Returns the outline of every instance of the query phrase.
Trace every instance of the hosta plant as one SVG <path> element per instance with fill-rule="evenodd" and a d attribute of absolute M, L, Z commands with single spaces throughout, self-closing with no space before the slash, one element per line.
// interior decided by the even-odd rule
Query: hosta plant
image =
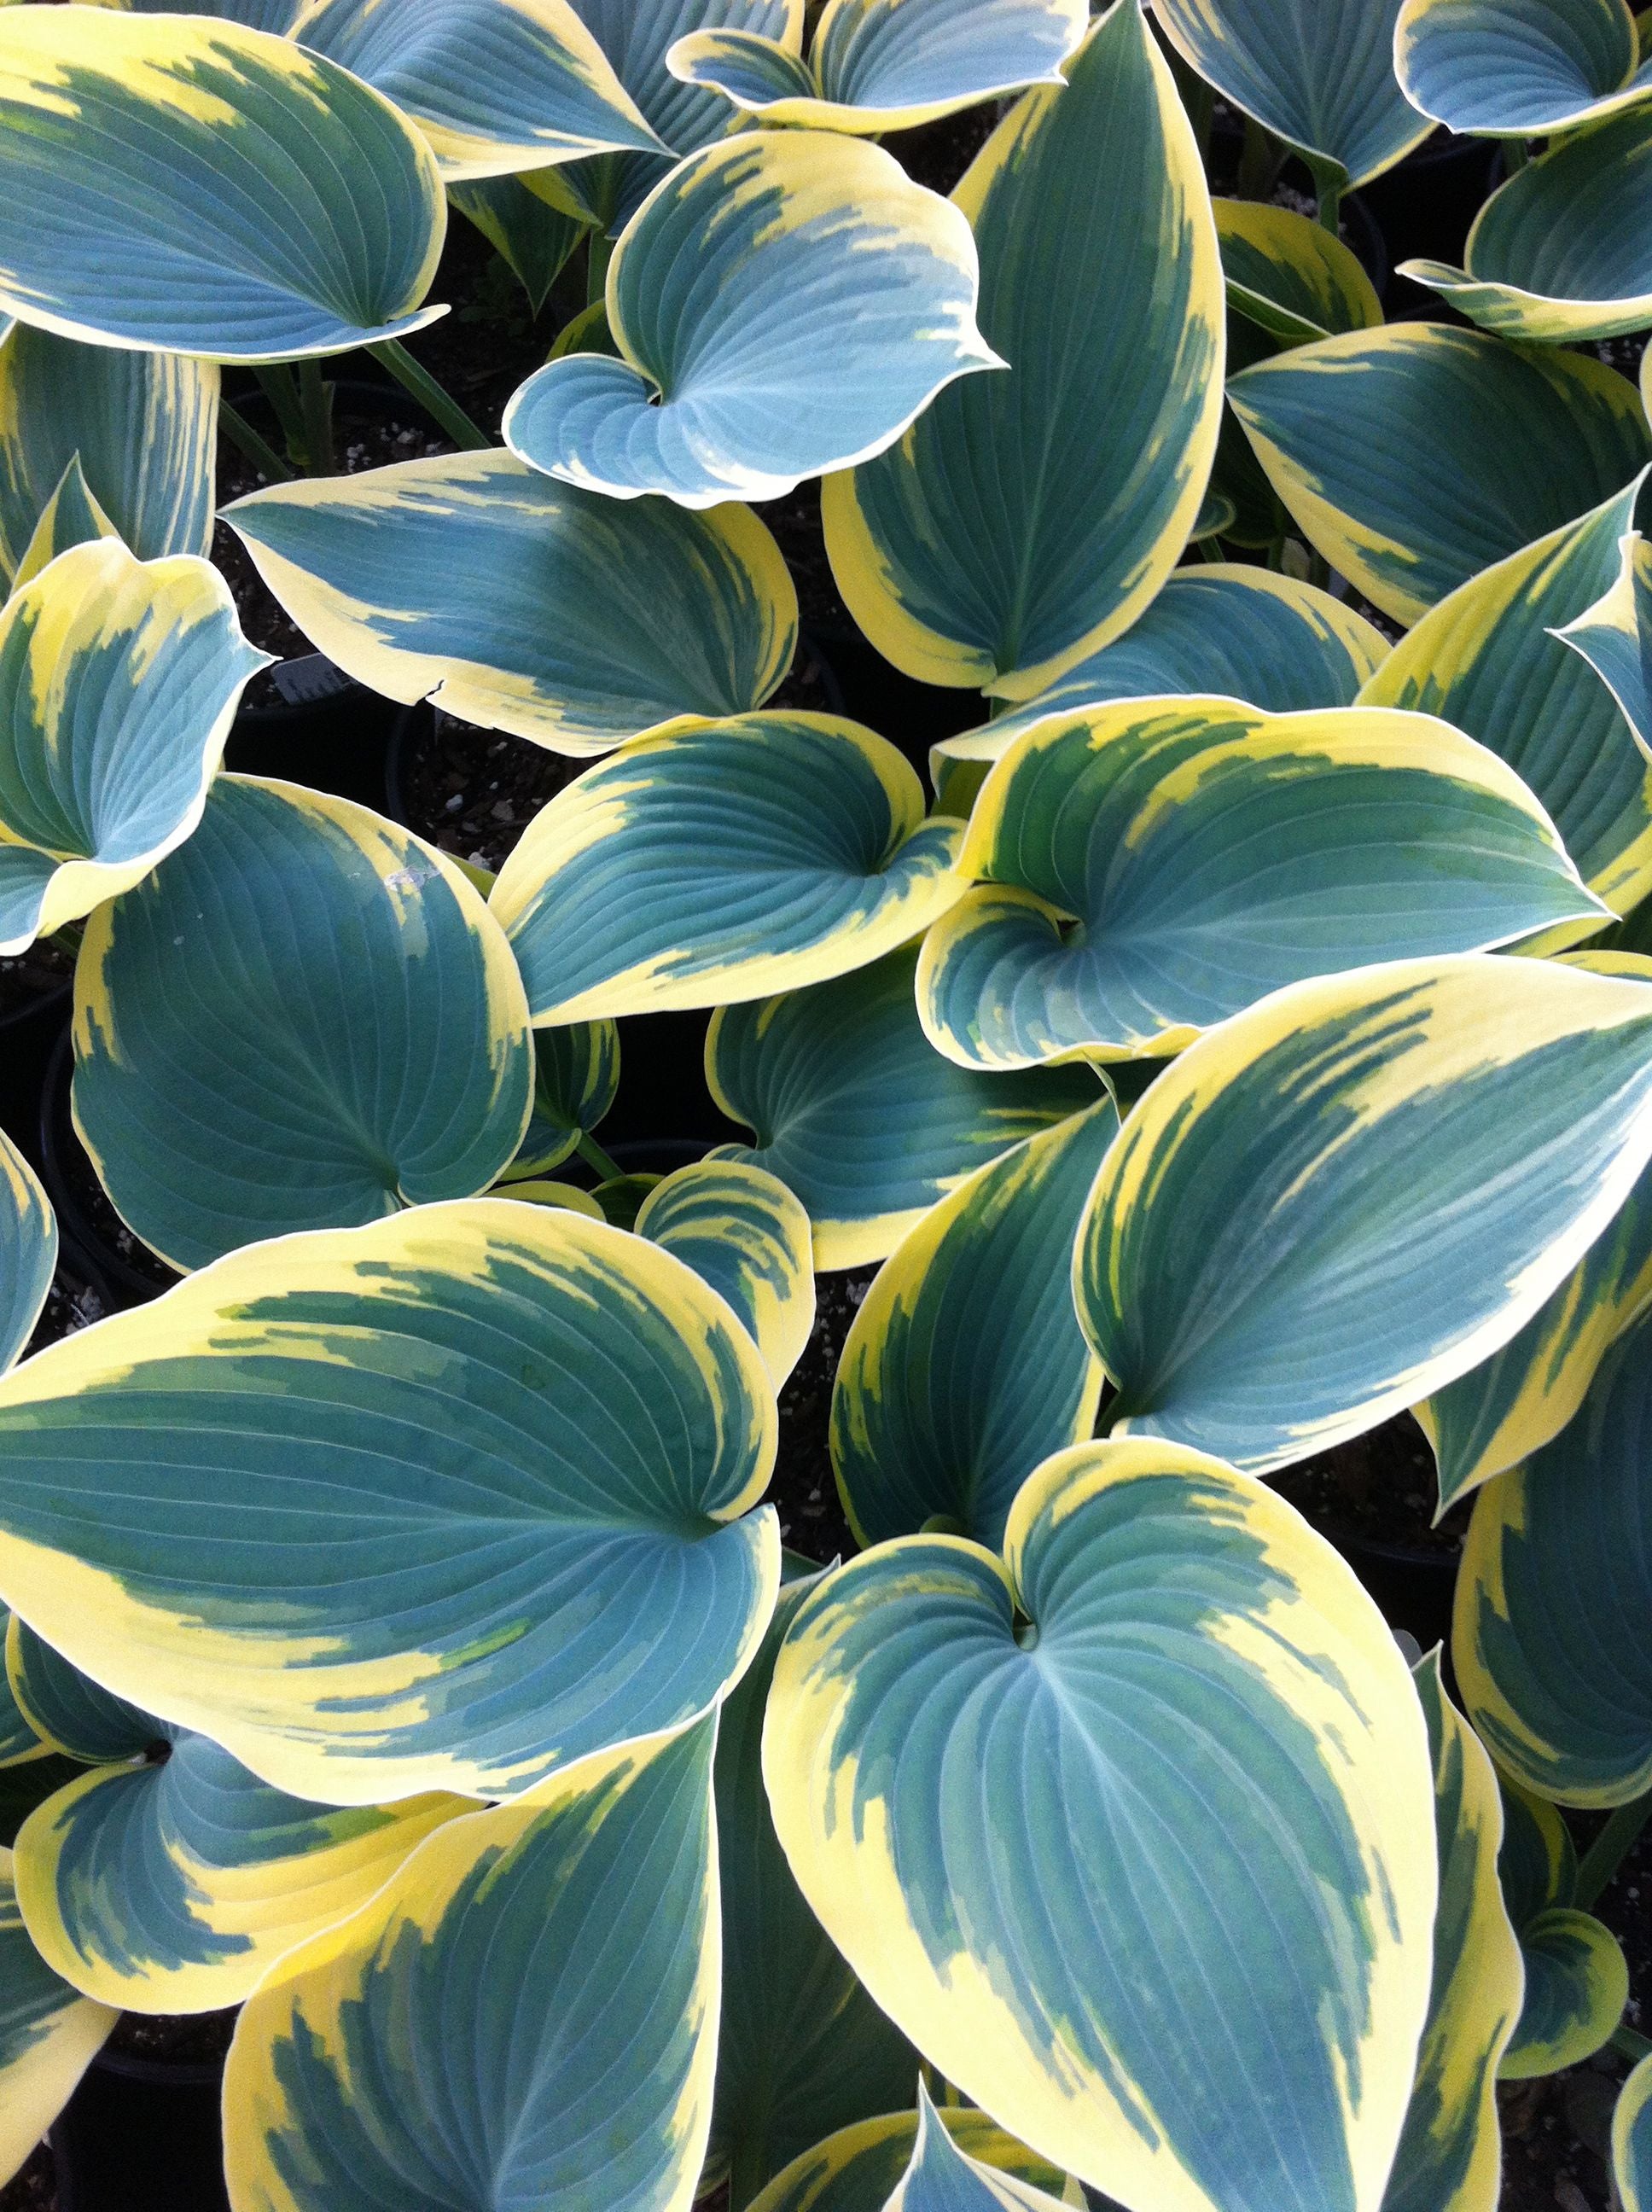
<path fill-rule="evenodd" d="M 19 2 L 0 32 L 0 953 L 72 952 L 72 1123 L 106 1203 L 176 1286 L 56 1341 L 36 1337 L 60 1242 L 37 1163 L 0 1146 L 0 1756 L 16 1832 L 0 1860 L 0 2179 L 22 2166 L 123 2014 L 237 2014 L 223 2080 L 223 2172 L 234 2212 L 945 2212 L 1084 2203 L 1139 2212 L 1496 2212 L 1498 2088 L 1601 2053 L 1632 2062 L 1608 2145 L 1620 2203 L 1652 2206 L 1652 2063 L 1605 1893 L 1652 1800 L 1652 382 L 1617 341 L 1652 324 L 1652 94 L 1643 26 L 1603 0 L 232 0 L 196 9 Z M 356 799 L 227 763 L 262 590 L 343 681 L 564 767 L 496 870 Z M 1409 1412 L 1434 1451 L 1441 1513 L 1472 1499 L 1449 1650 L 1406 1650 L 1351 1564 L 1280 1486 Z M 1344 198 L 1403 163 L 1437 124 L 1485 146 L 1486 200 L 1455 264 L 1407 262 L 1444 308 L 1390 323 Z M 434 374 L 456 208 L 523 287 L 536 337 L 487 428 Z M 367 353 L 442 430 L 428 452 L 338 473 L 331 410 Z M 824 603 L 813 522 L 872 683 L 799 702 L 799 629 Z M 787 1487 L 811 1389 L 846 1538 L 805 1557 Z M 723 1140 L 695 1143 L 665 1054 L 688 1023 Z M 653 1078 L 654 1145 L 628 1152 L 607 1122 L 636 1074 Z"/>

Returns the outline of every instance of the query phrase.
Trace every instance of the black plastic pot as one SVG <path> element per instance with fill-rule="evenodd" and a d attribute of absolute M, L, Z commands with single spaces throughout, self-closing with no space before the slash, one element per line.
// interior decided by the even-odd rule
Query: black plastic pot
<path fill-rule="evenodd" d="M 154 1258 L 149 1268 L 135 1263 L 115 1243 L 108 1226 L 88 1205 L 84 1180 L 96 1176 L 74 1127 L 70 1103 L 73 1067 L 72 1038 L 65 1028 L 54 1047 L 47 1066 L 39 1102 L 37 1140 L 41 1179 L 52 1201 L 65 1244 L 87 1258 L 95 1279 L 106 1288 L 111 1310 L 123 1310 L 152 1300 L 179 1277 Z"/>
<path fill-rule="evenodd" d="M 385 801 L 386 755 L 399 706 L 354 680 L 321 654 L 308 654 L 281 662 L 267 672 L 265 682 L 276 693 L 275 700 L 240 708 L 225 750 L 225 767 L 236 771 L 291 781 L 380 810 Z"/>
<path fill-rule="evenodd" d="M 938 687 L 920 683 L 891 665 L 857 629 L 834 626 L 820 630 L 817 646 L 835 674 L 842 713 L 889 738 L 927 781 L 928 749 L 939 739 L 978 727 L 988 718 L 989 705 L 976 689 Z"/>
<path fill-rule="evenodd" d="M 60 2212 L 228 2212 L 228 2200 L 223 2180 L 221 2101 L 223 2063 L 179 2063 L 104 2051 L 94 2062 L 51 2133 Z"/>
<path fill-rule="evenodd" d="M 46 1070 L 55 1047 L 66 1036 L 72 1007 L 72 983 L 66 978 L 59 987 L 0 1015 L 0 1127 L 38 1166 L 40 1103 Z"/>
<path fill-rule="evenodd" d="M 1481 205 L 1503 178 L 1501 148 L 1479 138 L 1457 137 L 1442 129 L 1390 171 L 1363 187 L 1358 196 L 1381 232 L 1391 269 L 1409 258 L 1431 258 L 1461 265 L 1468 230 Z M 1392 279 L 1388 302 L 1390 319 L 1422 317 L 1433 319 L 1462 320 L 1437 295 L 1398 275 Z"/>
<path fill-rule="evenodd" d="M 659 1173 L 720 1143 L 749 1143 L 750 1132 L 723 1114 L 714 1100 L 705 1079 L 704 1045 L 709 1015 L 702 1011 L 621 1018 L 617 1024 L 621 1041 L 621 1077 L 616 1103 L 597 1133 L 598 1142 L 626 1168 Z M 663 1167 L 653 1156 L 674 1146 L 690 1147 L 681 1157 L 665 1158 Z"/>
<path fill-rule="evenodd" d="M 1459 1565 L 1458 1554 L 1354 1536 L 1328 1526 L 1321 1531 L 1349 1563 L 1392 1628 L 1408 1632 L 1424 1653 L 1437 1644 L 1444 1646 L 1449 1660 L 1453 1603 Z"/>

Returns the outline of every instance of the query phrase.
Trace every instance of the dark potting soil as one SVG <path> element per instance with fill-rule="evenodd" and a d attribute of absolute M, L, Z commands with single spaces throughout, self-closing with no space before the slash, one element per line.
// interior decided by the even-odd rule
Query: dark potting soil
<path fill-rule="evenodd" d="M 111 1250 L 144 1279 L 154 1284 L 157 1291 L 170 1288 L 181 1279 L 131 1230 L 111 1203 L 82 1146 L 70 1132 L 60 1146 L 60 1169 L 66 1184 L 76 1198 L 93 1233 L 93 1248 Z"/>
<path fill-rule="evenodd" d="M 1269 1478 L 1270 1486 L 1291 1501 L 1315 1526 L 1371 1541 L 1453 1556 L 1461 1552 L 1473 1501 L 1466 1499 L 1436 1528 L 1431 1522 L 1438 1496 L 1434 1460 L 1423 1432 L 1411 1414 L 1404 1413 L 1364 1436 Z"/>
<path fill-rule="evenodd" d="M 541 808 L 591 763 L 556 754 L 521 738 L 480 728 L 439 712 L 417 719 L 401 755 L 401 797 L 408 828 L 441 849 L 495 873 Z"/>
<path fill-rule="evenodd" d="M 106 2046 L 112 2055 L 181 2066 L 217 2064 L 227 2056 L 239 2013 L 239 2007 L 210 2013 L 183 2016 L 149 2015 L 128 2012 L 121 2015 Z"/>
<path fill-rule="evenodd" d="M 60 1260 L 41 1314 L 23 1355 L 28 1357 L 105 1317 L 109 1310 L 103 1290 L 77 1273 L 71 1261 Z"/>
<path fill-rule="evenodd" d="M 38 939 L 20 954 L 0 958 L 0 1018 L 29 1008 L 57 993 L 72 981 L 76 958 L 75 948 L 62 937 Z"/>
<path fill-rule="evenodd" d="M 779 1398 L 779 1442 L 775 1470 L 768 1496 L 778 1510 L 782 1542 L 823 1565 L 856 1554 L 860 1548 L 844 1516 L 830 1459 L 828 1438 L 833 1387 L 847 1334 L 877 1270 L 869 1267 L 817 1277 L 817 1318 L 808 1345 Z"/>
<path fill-rule="evenodd" d="M 49 2146 L 43 2144 L 38 2147 L 10 2183 L 0 2191 L 0 2212 L 55 2212 L 58 2203 L 54 2161 Z"/>

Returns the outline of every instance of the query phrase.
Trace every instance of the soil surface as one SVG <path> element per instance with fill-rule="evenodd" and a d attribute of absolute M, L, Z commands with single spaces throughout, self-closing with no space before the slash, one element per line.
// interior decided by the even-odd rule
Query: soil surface
<path fill-rule="evenodd" d="M 105 1317 L 112 1308 L 106 1291 L 78 1270 L 72 1258 L 61 1257 L 43 1310 L 23 1355 L 27 1358 Z"/>
<path fill-rule="evenodd" d="M 61 936 L 37 940 L 21 953 L 0 959 L 0 1018 L 35 1006 L 71 984 L 76 961 L 76 947 Z"/>
<path fill-rule="evenodd" d="M 398 730 L 400 813 L 408 828 L 446 852 L 496 873 L 536 814 L 591 763 L 556 754 L 525 740 L 473 726 L 436 710 L 411 709 Z"/>
<path fill-rule="evenodd" d="M 1370 1433 L 1269 1478 L 1270 1486 L 1286 1498 L 1317 1528 L 1368 1540 L 1455 1557 L 1461 1550 L 1473 1501 L 1464 1500 L 1436 1528 L 1432 1520 L 1438 1497 L 1434 1459 L 1421 1430 L 1411 1413 L 1404 1413 Z"/>
<path fill-rule="evenodd" d="M 110 2052 L 131 2058 L 182 2066 L 219 2063 L 227 2055 L 239 2014 L 239 2007 L 200 2014 L 182 2016 L 149 2015 L 126 2012 L 120 2016 L 106 2046 Z"/>
<path fill-rule="evenodd" d="M 66 1187 L 66 1194 L 82 1214 L 86 1241 L 95 1260 L 100 1253 L 115 1255 L 147 1284 L 153 1285 L 155 1294 L 173 1286 L 181 1278 L 127 1227 L 104 1191 L 90 1160 L 72 1129 L 60 1127 L 57 1167 Z"/>
<path fill-rule="evenodd" d="M 832 1390 L 846 1338 L 877 1270 L 869 1267 L 817 1276 L 816 1326 L 802 1357 L 779 1398 L 780 1427 L 776 1468 L 768 1497 L 778 1510 L 783 1543 L 823 1565 L 854 1555 L 860 1548 L 844 1516 L 831 1464 L 828 1441 Z"/>

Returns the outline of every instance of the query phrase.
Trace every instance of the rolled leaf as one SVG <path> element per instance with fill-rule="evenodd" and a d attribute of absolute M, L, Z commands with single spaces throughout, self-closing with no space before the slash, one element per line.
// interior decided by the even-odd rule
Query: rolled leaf
<path fill-rule="evenodd" d="M 832 1399 L 830 1445 L 836 1477 L 849 1520 L 863 1546 L 936 1526 L 999 1548 L 1011 1508 L 1024 1479 L 1051 1453 L 1092 1434 L 1103 1375 L 1074 1313 L 1069 1282 L 1077 1231 L 1102 1158 L 1119 1130 L 1116 1109 L 1104 1098 L 1082 1114 L 1025 1141 L 957 1187 L 908 1234 L 879 1273 L 854 1319 L 843 1350 Z"/>
<path fill-rule="evenodd" d="M 34 1762 L 48 1756 L 52 1747 L 40 1738 L 16 1698 L 3 1665 L 0 1665 L 0 1771 Z M 9 1633 L 15 1617 L 0 1603 L 0 1650 Z"/>
<path fill-rule="evenodd" d="M 909 2163 L 917 2135 L 918 2113 L 909 2109 L 841 2130 L 796 2159 L 758 2196 L 750 2212 L 881 2212 Z M 999 2129 L 986 2112 L 966 2105 L 942 2108 L 936 2116 L 951 2137 L 975 2163 L 1012 2175 L 1054 2195 L 1063 2191 L 1065 2174 Z"/>
<path fill-rule="evenodd" d="M 1548 534 L 1460 587 L 1422 619 L 1364 685 L 1359 703 L 1432 712 L 1477 738 L 1509 763 L 1543 802 L 1588 888 L 1621 915 L 1652 891 L 1652 770 L 1606 684 L 1555 634 L 1591 607 L 1619 573 L 1619 541 L 1652 503 L 1645 475 L 1576 522 Z"/>
<path fill-rule="evenodd" d="M 78 462 L 89 495 L 134 553 L 144 560 L 209 551 L 212 532 L 220 372 L 215 362 L 86 344 L 19 323 L 0 342 L 0 569 L 15 582 L 44 514 L 71 463 Z"/>
<path fill-rule="evenodd" d="M 519 963 L 535 1023 L 556 1023 L 728 1004 L 815 983 L 860 967 L 915 937 L 963 895 L 966 881 L 955 872 L 963 826 L 951 820 L 926 821 L 920 778 L 893 745 L 854 722 L 788 710 L 732 720 L 635 743 L 585 773 L 540 811 L 503 867 L 489 901 Z"/>
<path fill-rule="evenodd" d="M 513 175 L 449 185 L 448 198 L 494 246 L 521 283 L 534 315 L 538 317 L 554 283 L 580 243 L 586 238 L 588 227 L 579 217 L 556 209 L 530 190 L 520 179 Z"/>
<path fill-rule="evenodd" d="M 1524 137 L 1570 130 L 1652 95 L 1652 64 L 1639 68 L 1636 25 L 1627 0 L 1403 0 L 1395 29 L 1395 70 L 1407 97 L 1420 111 L 1456 133 Z"/>
<path fill-rule="evenodd" d="M 1519 350 L 1473 331 L 1412 324 L 1328 339 L 1256 364 L 1232 380 L 1229 396 L 1274 489 L 1314 548 L 1382 611 L 1406 625 L 1472 577 L 1609 499 L 1652 457 L 1652 434 L 1631 389 L 1616 372 L 1576 354 Z"/>
<path fill-rule="evenodd" d="M 1290 987 L 1202 1037 L 1152 1084 L 1103 1164 L 1078 1251 L 1074 1287 L 1081 1319 L 1120 1392 L 1110 1410 L 1116 1433 L 1170 1437 L 1266 1473 L 1358 1434 L 1475 1366 L 1528 1321 L 1608 1224 L 1652 1156 L 1652 988 L 1542 963 L 1472 956 L 1403 963 Z"/>
<path fill-rule="evenodd" d="M 0 1373 L 3 1373 L 25 1347 L 44 1307 L 57 1264 L 58 1233 L 51 1202 L 31 1166 L 7 1134 L 0 1131 Z"/>
<path fill-rule="evenodd" d="M 1248 702 L 1272 714 L 1351 704 L 1389 649 L 1388 641 L 1363 617 L 1325 591 L 1256 566 L 1207 562 L 1175 571 L 1126 635 L 1078 664 L 1049 690 L 974 731 L 938 743 L 930 761 L 944 811 L 963 811 L 989 768 L 1022 733 L 1048 716 L 1122 699 L 1180 694 L 1215 694 Z"/>
<path fill-rule="evenodd" d="M 690 717 L 737 715 L 760 706 L 783 678 L 796 641 L 797 597 L 777 545 L 756 517 L 736 505 L 701 518 L 660 501 L 629 507 L 550 480 L 502 452 L 416 459 L 348 478 L 281 485 L 235 502 L 226 511 L 267 585 L 317 647 L 369 687 L 409 704 L 428 696 L 452 715 L 575 755 L 593 755 Z"/>
<path fill-rule="evenodd" d="M 1454 1625 L 1454 1657 L 1470 1717 L 1499 1765 L 1525 1787 L 1564 1803 L 1597 1807 L 1627 1802 L 1652 1786 L 1652 1659 L 1641 1631 L 1649 1603 L 1645 1450 L 1652 1410 L 1652 1322 L 1643 1319 L 1606 1353 L 1580 1413 L 1567 1430 L 1527 1461 L 1498 1476 L 1479 1492 L 1466 1543 Z"/>
<path fill-rule="evenodd" d="M 1003 1558 L 959 1539 L 908 1537 L 851 1561 L 804 1603 L 780 1654 L 765 1729 L 764 1768 L 778 1832 L 805 1895 L 877 1999 L 944 2075 L 1051 2160 L 1127 2202 L 1210 2212 L 1289 2203 L 1376 2212 L 1403 2124 L 1428 1999 L 1436 1885 L 1431 1773 L 1421 1713 L 1400 1651 L 1350 1571 L 1284 1502 L 1218 1462 L 1159 1443 L 1081 1445 L 1047 1461 L 1015 1501 Z"/>
<path fill-rule="evenodd" d="M 197 1267 L 258 1237 L 372 1221 L 408 1206 L 475 1195 L 511 1164 L 528 1124 L 533 1072 L 525 992 L 502 933 L 453 860 L 366 808 L 289 786 L 226 777 L 213 790 L 197 834 L 137 890 L 100 908 L 88 924 L 76 973 L 74 1119 L 108 1195 L 130 1227 L 179 1269 Z"/>
<path fill-rule="evenodd" d="M 1082 1055 L 1102 1060 L 1168 1054 L 1283 984 L 1406 957 L 1493 949 L 1567 921 L 1605 921 L 1611 912 L 1585 890 L 1551 823 L 1518 777 L 1492 754 L 1434 717 L 1352 709 L 1269 718 L 1235 702 L 1210 699 L 1128 702 L 1047 720 L 1023 735 L 993 771 L 976 803 L 959 867 L 979 884 L 929 932 L 916 976 L 920 1013 L 932 1042 L 962 1066 L 1006 1069 Z"/>
<path fill-rule="evenodd" d="M 689 157 L 653 194 L 617 242 L 606 278 L 607 322 L 620 357 L 582 351 L 548 363 L 519 389 L 505 413 L 504 438 L 519 458 L 562 480 L 624 500 L 657 492 L 689 508 L 782 496 L 803 480 L 884 453 L 945 386 L 975 371 L 1003 368 L 975 325 L 980 274 L 970 227 L 956 206 L 910 182 L 893 156 L 876 147 L 809 133 L 745 133 Z M 686 265 L 696 272 L 687 288 L 675 274 Z"/>
<path fill-rule="evenodd" d="M 14 592 L 21 589 L 62 553 L 101 538 L 118 538 L 118 532 L 88 488 L 78 453 L 72 456 L 56 489 L 44 508 L 11 583 Z"/>
<path fill-rule="evenodd" d="M 311 0 L 296 31 L 306 48 L 328 57 L 378 89 L 417 124 L 448 179 L 493 177 L 616 149 L 664 150 L 569 0 Z"/>
<path fill-rule="evenodd" d="M 917 2054 L 871 1999 L 825 1933 L 797 1887 L 774 1831 L 762 1779 L 761 1750 L 763 1720 L 778 1651 L 800 1602 L 823 1579 L 818 1571 L 787 1580 L 759 1655 L 720 1712 L 714 1774 L 725 1944 L 717 2081 L 707 2172 L 728 2172 L 741 2203 L 829 2130 L 866 2122 L 910 2094 Z"/>
<path fill-rule="evenodd" d="M 800 1199 L 812 1223 L 815 1267 L 829 1272 L 885 1259 L 927 1210 L 973 1172 L 1023 1139 L 1096 1103 L 1097 1080 L 1084 1068 L 1034 1069 L 1002 1075 L 960 1069 L 937 1053 L 922 1034 L 914 996 L 916 949 L 908 947 L 832 982 L 714 1013 L 707 1038 L 707 1072 L 713 1095 L 726 1113 L 754 1129 L 753 1146 L 720 1146 L 713 1158 L 750 1161 L 777 1176 Z"/>
<path fill-rule="evenodd" d="M 920 2079 L 917 2134 L 909 2166 L 887 2201 L 885 2212 L 1060 2212 L 1060 2200 L 968 2156 L 948 2133 Z"/>
<path fill-rule="evenodd" d="M 1212 201 L 1230 307 L 1287 346 L 1382 325 L 1382 307 L 1370 277 L 1352 252 L 1327 228 L 1295 210 L 1258 202 L 1218 198 Z"/>
<path fill-rule="evenodd" d="M 279 1958 L 333 1926 L 376 1893 L 422 1838 L 471 1806 L 461 1797 L 426 1796 L 388 1808 L 329 1809 L 275 1791 L 204 1735 L 150 1723 L 149 1738 L 161 1738 L 163 1759 L 94 1769 L 58 1791 L 25 1820 L 15 1842 L 15 1870 L 18 1901 L 33 1942 L 52 1970 L 85 1994 L 121 2008 L 170 2016 L 241 2003 Z"/>
<path fill-rule="evenodd" d="M 1129 626 L 1177 563 L 1201 507 L 1219 428 L 1224 327 L 1219 257 L 1197 146 L 1166 64 L 1133 0 L 1117 0 L 1066 68 L 1066 88 L 1031 92 L 998 128 L 952 197 L 972 223 L 981 262 L 981 330 L 1011 372 L 966 379 L 945 391 L 895 449 L 823 488 L 827 550 L 846 605 L 872 643 L 908 675 L 1025 699 Z"/>
<path fill-rule="evenodd" d="M 695 1162 L 663 1178 L 650 1189 L 635 1214 L 635 1231 L 680 1258 L 727 1302 L 758 1346 L 777 1392 L 792 1372 L 809 1340 L 815 1322 L 816 1301 L 810 1218 L 799 1201 L 777 1178 L 754 1165 L 726 1160 Z"/>
<path fill-rule="evenodd" d="M 595 1130 L 615 1102 L 620 1076 L 620 1042 L 617 1030 L 611 1022 L 591 1022 L 536 1030 L 533 1039 L 536 1072 L 531 1110 L 527 1132 L 504 1180 L 513 1184 L 520 1178 L 541 1178 L 576 1152 L 581 1138 Z M 507 1194 L 519 1197 L 522 1192 L 513 1188 Z"/>
<path fill-rule="evenodd" d="M 772 1607 L 779 1553 L 773 1511 L 751 1514 L 773 1465 L 774 1396 L 755 1344 L 691 1270 L 659 1248 L 568 1212 L 488 1200 L 418 1209 L 366 1228 L 274 1241 L 219 1262 L 149 1306 L 49 1348 L 0 1384 L 0 1579 L 19 1609 L 76 1665 L 179 1725 L 203 1729 L 275 1787 L 328 1804 L 374 1804 L 428 1790 L 510 1796 L 582 1757 L 688 1726 L 748 1664 Z"/>
<path fill-rule="evenodd" d="M 1357 185 L 1383 173 L 1429 135 L 1430 124 L 1409 104 L 1394 75 L 1394 34 L 1401 0 L 1362 0 L 1362 4 L 1297 9 L 1290 0 L 1154 0 L 1155 13 L 1171 41 L 1196 71 L 1236 106 L 1343 181 Z"/>
<path fill-rule="evenodd" d="M 1413 1668 L 1433 1758 L 1440 1894 L 1434 1933 L 1433 1982 L 1415 2082 L 1393 2172 L 1382 2201 L 1382 2212 L 1497 2212 L 1502 2147 L 1495 2089 L 1498 2064 L 1520 2014 L 1522 1995 L 1521 1955 L 1499 1885 L 1497 1861 L 1503 1826 L 1497 1777 L 1490 1759 L 1443 1689 L 1437 1649 Z"/>
<path fill-rule="evenodd" d="M 685 82 L 714 88 L 766 125 L 808 125 L 856 135 L 910 128 L 1034 83 L 1058 81 L 1060 67 L 1082 40 L 1089 19 L 1084 0 L 977 0 L 961 15 L 954 0 L 831 0 L 822 14 L 807 64 L 781 45 L 739 32 L 701 32 L 679 41 L 668 55 L 668 67 Z"/>
<path fill-rule="evenodd" d="M 1505 1779 L 1502 1784 L 1506 1827 L 1497 1868 L 1506 1907 L 1518 1939 L 1523 1962 L 1523 1998 L 1515 2031 L 1498 2068 L 1503 2079 L 1527 2079 L 1548 2075 L 1587 2059 L 1609 2039 L 1622 2016 L 1629 1985 L 1622 1947 L 1601 1923 L 1576 1907 L 1578 1862 L 1567 1826 L 1553 1805 Z"/>
<path fill-rule="evenodd" d="M 709 1779 L 714 1723 L 708 1720 L 671 1743 L 554 1782 L 535 1806 L 500 1806 L 447 1824 L 422 1844 L 373 1904 L 285 1960 L 252 1999 L 239 2021 L 224 2081 L 226 2172 L 235 2212 L 372 2212 L 389 2203 L 602 2205 L 610 2212 L 654 2212 L 689 2203 L 706 2147 L 713 2087 L 721 1932 Z"/>
<path fill-rule="evenodd" d="M 228 588 L 216 569 L 192 556 L 142 563 L 116 538 L 78 545 L 52 562 L 0 613 L 0 954 L 17 952 L 138 883 L 195 830 L 244 685 L 270 659 L 243 638 Z"/>
<path fill-rule="evenodd" d="M 166 1725 L 142 1709 L 84 1675 L 16 1614 L 9 1617 L 4 1650 L 4 1668 L 10 1693 L 39 1740 L 52 1750 L 84 1765 L 129 1760 L 149 1752 L 164 1735 Z"/>
<path fill-rule="evenodd" d="M 1652 757 L 1652 546 L 1637 528 L 1626 533 L 1621 544 L 1619 574 L 1599 601 L 1556 633 L 1586 659 L 1609 690 L 1645 754 Z"/>
<path fill-rule="evenodd" d="M 47 1966 L 30 1941 L 16 1905 L 10 1850 L 0 1850 L 0 2186 L 13 2177 L 57 2118 L 117 2021 L 116 2012 L 81 1996 Z"/>
<path fill-rule="evenodd" d="M 417 330 L 443 311 L 422 307 L 439 260 L 446 216 L 434 155 L 391 102 L 333 64 L 258 31 L 192 15 L 150 16 L 76 6 L 12 8 L 0 15 L 0 307 L 46 330 L 108 345 L 258 362 L 340 352 Z"/>
<path fill-rule="evenodd" d="M 1643 101 L 1563 141 L 1510 179 L 1483 206 L 1468 234 L 1463 269 L 1428 259 L 1403 262 L 1398 272 L 1430 286 L 1482 328 L 1516 338 L 1575 343 L 1643 329 L 1652 320 L 1652 108 Z"/>
<path fill-rule="evenodd" d="M 1652 2204 L 1652 2057 L 1639 2062 L 1624 2085 L 1614 2113 L 1612 2134 L 1613 2176 L 1625 2212 L 1646 2212 Z"/>

